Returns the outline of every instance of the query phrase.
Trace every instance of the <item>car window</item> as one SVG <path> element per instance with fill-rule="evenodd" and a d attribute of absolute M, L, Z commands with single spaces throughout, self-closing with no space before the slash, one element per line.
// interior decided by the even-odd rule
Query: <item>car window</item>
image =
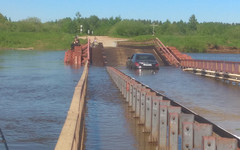
<path fill-rule="evenodd" d="M 138 60 L 155 60 L 154 56 L 152 55 L 137 55 L 136 58 Z"/>

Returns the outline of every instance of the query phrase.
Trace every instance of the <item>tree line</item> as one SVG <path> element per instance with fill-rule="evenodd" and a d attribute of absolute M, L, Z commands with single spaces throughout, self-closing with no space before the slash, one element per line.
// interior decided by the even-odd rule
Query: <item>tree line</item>
<path fill-rule="evenodd" d="M 155 24 L 155 30 L 154 30 L 156 34 L 171 35 L 187 35 L 191 34 L 208 35 L 222 35 L 227 34 L 232 36 L 236 38 L 240 38 L 240 24 L 232 24 L 216 22 L 207 22 L 199 23 L 194 14 L 190 17 L 188 23 L 181 20 L 177 22 L 175 21 L 171 23 L 168 19 L 164 22 L 160 21 L 127 19 L 123 19 L 119 16 L 114 18 L 115 17 L 105 18 L 98 18 L 97 16 L 93 15 L 87 18 L 82 17 L 78 11 L 73 19 L 69 17 L 53 21 L 42 23 L 40 19 L 36 17 L 30 17 L 26 19 L 14 22 L 10 19 L 0 13 L 0 31 L 19 32 L 63 32 L 73 34 L 80 34 L 80 25 L 84 26 L 83 27 L 82 34 L 89 34 L 88 30 L 95 35 L 112 35 L 125 36 L 132 37 L 130 36 L 148 35 L 152 34 L 152 25 Z"/>
<path fill-rule="evenodd" d="M 233 24 L 217 22 L 205 22 L 199 23 L 194 15 L 190 16 L 188 22 L 178 21 L 171 22 L 167 20 L 163 22 L 154 20 L 132 19 L 122 19 L 120 16 L 116 17 L 104 18 L 100 18 L 95 15 L 88 17 L 82 17 L 78 11 L 73 18 L 68 17 L 61 19 L 42 23 L 40 19 L 36 17 L 30 17 L 26 19 L 18 21 L 13 21 L 0 13 L 0 32 L 41 32 L 62 33 L 75 34 L 80 34 L 80 25 L 83 26 L 82 30 L 82 34 L 84 34 L 103 35 L 118 36 L 129 37 L 147 35 L 153 35 L 153 24 L 154 26 L 154 34 L 157 36 L 199 36 L 197 37 L 205 36 L 222 37 L 226 41 L 229 39 L 240 39 L 240 24 L 234 23 Z"/>

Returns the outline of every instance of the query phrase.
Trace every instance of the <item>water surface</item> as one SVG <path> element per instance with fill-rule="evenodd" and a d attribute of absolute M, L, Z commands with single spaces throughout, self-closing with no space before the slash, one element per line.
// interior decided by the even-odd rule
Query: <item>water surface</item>
<path fill-rule="evenodd" d="M 10 50 L 6 51 L 0 51 L 0 127 L 3 131 L 9 147 L 10 149 L 27 150 L 31 150 L 54 149 L 57 140 L 66 116 L 70 104 L 74 89 L 81 75 L 82 69 L 74 69 L 68 66 L 65 66 L 63 62 L 64 55 L 64 51 L 21 51 Z M 0 143 L 0 149 L 2 149 L 3 144 Z"/>
<path fill-rule="evenodd" d="M 229 61 L 240 62 L 240 54 L 214 54 L 198 53 L 186 53 L 189 55 L 194 59 L 205 60 L 212 60 L 225 61 Z"/>
<path fill-rule="evenodd" d="M 17 51 L 0 51 L 0 127 L 3 131 L 10 149 L 27 150 L 31 150 L 54 149 L 56 143 L 66 117 L 72 97 L 74 89 L 82 73 L 82 68 L 78 69 L 67 66 L 63 64 L 64 51 Z M 161 67 L 159 71 L 155 72 L 151 70 L 144 71 L 130 70 L 125 67 L 119 67 L 122 71 L 167 96 L 184 105 L 215 123 L 231 132 L 240 136 L 240 115 L 240 99 L 240 87 L 225 83 L 219 80 L 212 79 L 195 75 L 174 67 Z M 110 79 L 104 67 L 95 67 L 91 66 L 89 73 L 88 96 L 86 118 L 86 140 L 85 145 L 87 149 L 154 149 L 154 146 L 146 144 L 148 139 L 147 135 L 141 133 L 141 126 L 137 126 L 137 121 L 128 110 L 119 91 Z M 236 54 L 189 54 L 196 59 L 225 60 L 234 61 L 239 61 L 240 55 Z M 0 149 L 4 149 L 4 145 L 0 142 Z"/>
<path fill-rule="evenodd" d="M 240 99 L 240 86 L 229 84 L 219 80 L 195 75 L 188 72 L 183 72 L 180 68 L 172 67 L 160 67 L 160 69 L 157 73 L 151 70 L 130 70 L 125 67 L 119 67 L 119 69 L 128 75 L 158 91 L 170 98 L 183 105 L 187 107 L 220 126 L 236 135 L 240 136 Z M 202 59 L 219 60 L 223 58 L 228 61 L 235 61 L 240 59 L 240 54 L 189 54 L 195 59 Z"/>
<path fill-rule="evenodd" d="M 113 83 L 107 73 L 105 68 L 101 67 L 90 67 L 89 73 L 88 84 L 87 103 L 86 120 L 86 134 L 85 149 L 88 150 L 126 150 L 155 150 L 156 147 L 148 143 L 148 135 L 142 133 L 142 127 L 137 125 L 137 120 L 133 118 L 133 113 L 130 114 L 128 105 L 124 101 L 123 97 L 119 91 Z"/>

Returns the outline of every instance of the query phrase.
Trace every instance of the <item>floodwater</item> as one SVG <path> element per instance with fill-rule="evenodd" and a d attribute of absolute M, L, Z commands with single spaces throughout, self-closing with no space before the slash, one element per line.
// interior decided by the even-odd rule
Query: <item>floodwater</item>
<path fill-rule="evenodd" d="M 54 148 L 63 125 L 70 105 L 75 86 L 80 78 L 83 68 L 78 69 L 65 66 L 63 62 L 64 51 L 0 51 L 0 127 L 4 134 L 10 149 L 25 150 L 49 150 Z M 239 135 L 240 129 L 240 99 L 240 87 L 225 83 L 219 80 L 212 79 L 195 75 L 174 67 L 161 67 L 158 72 L 129 70 L 125 67 L 119 67 L 122 71 L 138 80 L 189 108 L 235 134 Z M 86 140 L 85 145 L 86 149 L 128 149 L 133 150 L 138 149 L 142 150 L 147 149 L 155 149 L 155 147 L 147 142 L 148 136 L 142 133 L 142 127 L 136 125 L 137 121 L 133 118 L 133 114 L 129 113 L 127 105 L 123 102 L 123 98 L 119 91 L 110 79 L 104 67 L 98 67 L 90 66 L 88 85 L 86 120 Z M 202 57 L 211 59 L 219 56 L 215 54 L 190 54 L 193 58 Z M 227 58 L 233 58 L 225 54 L 220 57 Z M 4 145 L 0 142 L 0 149 L 4 149 Z M 234 59 L 240 58 L 240 56 L 235 57 L 237 54 L 233 55 Z"/>
<path fill-rule="evenodd" d="M 133 114 L 129 112 L 127 104 L 123 102 L 123 98 L 116 86 L 112 82 L 105 68 L 101 67 L 90 67 L 88 81 L 87 105 L 86 118 L 86 135 L 85 150 L 127 150 L 155 150 L 157 147 L 147 142 L 149 135 L 142 133 L 143 129 L 142 127 L 137 125 L 137 120 L 133 119 Z"/>
<path fill-rule="evenodd" d="M 0 127 L 2 130 L 7 141 L 9 149 L 16 150 L 41 150 L 54 149 L 57 140 L 66 117 L 70 104 L 75 86 L 80 78 L 83 69 L 74 69 L 68 66 L 65 66 L 63 62 L 64 55 L 64 51 L 21 51 L 9 50 L 7 51 L 0 51 Z M 0 142 L 0 149 L 5 150 L 4 145 Z"/>
<path fill-rule="evenodd" d="M 230 132 L 240 137 L 240 86 L 226 83 L 224 81 L 195 75 L 191 73 L 182 71 L 180 68 L 170 67 L 160 67 L 160 70 L 156 72 L 151 70 L 130 70 L 125 67 L 117 67 L 122 71 L 128 75 L 145 84 L 157 91 L 192 110 L 197 113 Z M 215 60 L 234 61 L 240 61 L 240 54 L 189 54 L 195 59 Z"/>
<path fill-rule="evenodd" d="M 227 61 L 240 62 L 240 54 L 214 54 L 198 53 L 186 53 L 189 55 L 194 59 L 205 60 L 214 60 L 223 61 Z"/>

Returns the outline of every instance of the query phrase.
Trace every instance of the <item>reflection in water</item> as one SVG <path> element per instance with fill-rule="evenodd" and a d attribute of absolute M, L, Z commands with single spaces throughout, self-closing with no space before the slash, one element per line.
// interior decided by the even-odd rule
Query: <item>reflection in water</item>
<path fill-rule="evenodd" d="M 158 73 L 159 70 L 153 69 L 132 69 L 132 70 L 135 74 L 136 75 L 140 76 L 153 75 L 157 73 Z"/>
<path fill-rule="evenodd" d="M 76 65 L 78 64 L 74 65 L 73 63 L 73 65 L 64 63 L 65 66 L 70 67 L 74 70 L 77 70 L 81 68 L 82 67 L 84 66 L 81 65 Z"/>

